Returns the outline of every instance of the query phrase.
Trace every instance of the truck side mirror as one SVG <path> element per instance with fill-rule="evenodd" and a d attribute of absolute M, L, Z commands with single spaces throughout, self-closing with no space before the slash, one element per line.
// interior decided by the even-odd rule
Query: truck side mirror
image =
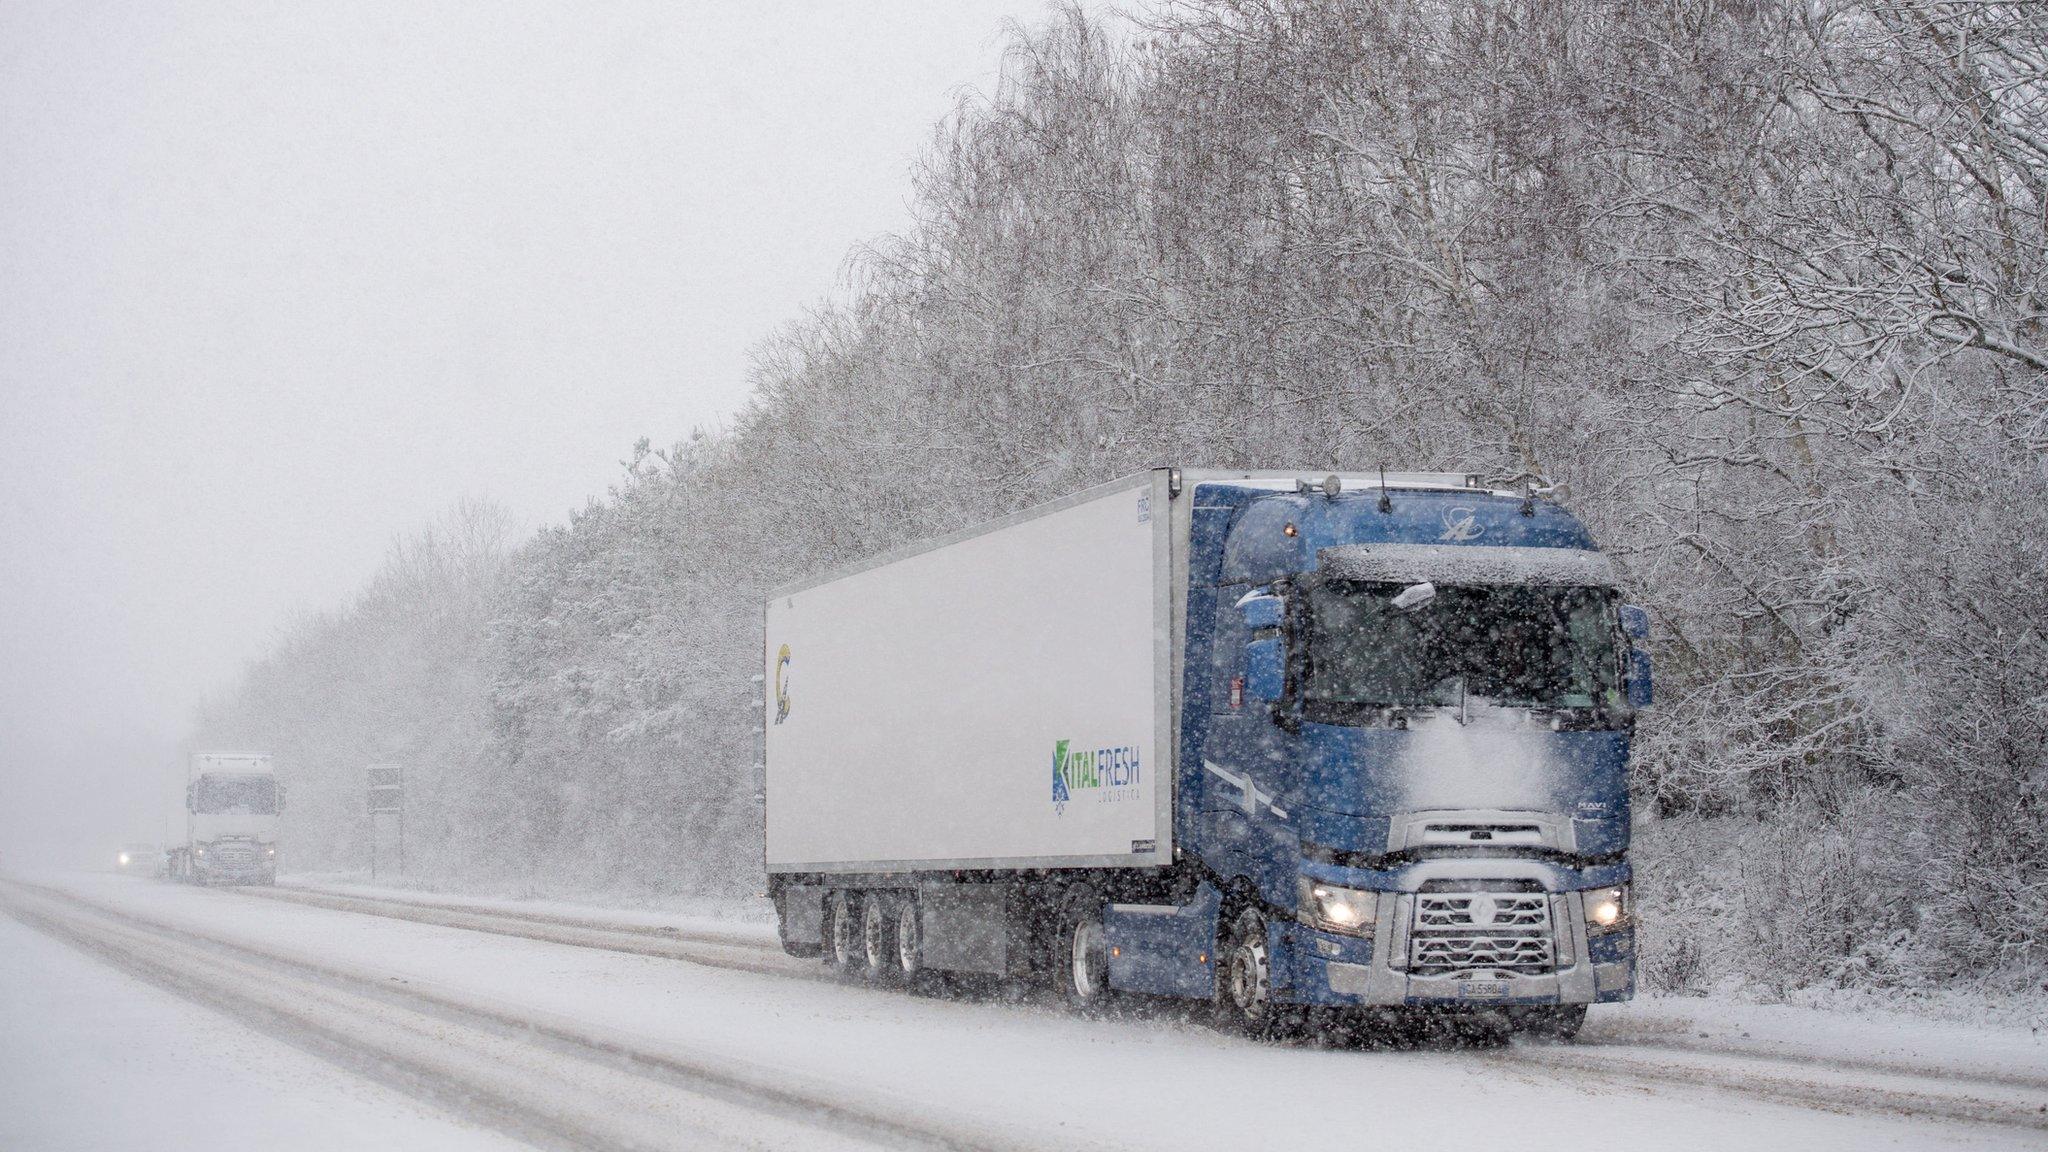
<path fill-rule="evenodd" d="M 1284 692 L 1284 643 L 1279 636 L 1250 641 L 1245 648 L 1245 668 L 1244 685 L 1245 695 L 1251 700 L 1269 704 L 1280 700 Z"/>
<path fill-rule="evenodd" d="M 1628 703 L 1632 708 L 1641 709 L 1650 707 L 1653 701 L 1653 673 L 1651 656 L 1646 650 L 1631 647 L 1626 682 L 1626 692 Z"/>
<path fill-rule="evenodd" d="M 1648 639 L 1650 623 L 1648 612 L 1640 606 L 1624 604 L 1619 609 L 1620 622 L 1625 635 L 1634 640 Z"/>

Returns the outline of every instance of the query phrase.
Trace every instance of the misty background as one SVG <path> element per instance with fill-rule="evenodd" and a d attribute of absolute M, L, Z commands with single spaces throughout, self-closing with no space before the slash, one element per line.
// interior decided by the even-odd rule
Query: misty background
<path fill-rule="evenodd" d="M 231 4 L 19 3 L 0 5 L 0 843 L 7 858 L 100 862 L 121 840 L 161 838 L 162 796 L 183 794 L 179 750 L 204 695 L 221 693 L 297 619 L 344 603 L 376 570 L 393 541 L 467 498 L 493 501 L 517 538 L 604 493 L 638 438 L 664 443 L 729 421 L 747 393 L 748 347 L 836 289 L 850 245 L 907 225 L 910 163 L 956 100 L 995 81 L 1005 21 L 1041 17 L 1040 0 L 952 0 L 934 4 Z"/>

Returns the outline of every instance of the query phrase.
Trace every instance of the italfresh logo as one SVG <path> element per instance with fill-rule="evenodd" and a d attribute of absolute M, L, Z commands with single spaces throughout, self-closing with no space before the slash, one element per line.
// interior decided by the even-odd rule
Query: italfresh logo
<path fill-rule="evenodd" d="M 1063 814 L 1065 807 L 1079 793 L 1093 793 L 1099 802 L 1115 802 L 1133 796 L 1142 778 L 1142 765 L 1139 747 L 1133 745 L 1104 747 L 1092 749 L 1072 749 L 1070 740 L 1057 740 L 1053 753 L 1052 801 L 1057 814 Z"/>

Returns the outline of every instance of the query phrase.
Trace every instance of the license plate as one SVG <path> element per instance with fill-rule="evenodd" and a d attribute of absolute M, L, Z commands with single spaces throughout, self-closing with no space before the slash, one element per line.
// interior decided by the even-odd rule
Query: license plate
<path fill-rule="evenodd" d="M 1495 999 L 1507 997 L 1509 991 L 1507 983 L 1499 981 L 1468 981 L 1457 984 L 1457 996 L 1461 999 Z"/>

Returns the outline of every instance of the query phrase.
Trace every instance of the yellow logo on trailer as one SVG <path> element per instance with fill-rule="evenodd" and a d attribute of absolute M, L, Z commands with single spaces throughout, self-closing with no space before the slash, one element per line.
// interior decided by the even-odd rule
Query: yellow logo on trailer
<path fill-rule="evenodd" d="M 788 669 L 791 662 L 791 650 L 788 644 L 782 644 L 779 650 L 775 673 L 776 713 L 774 723 L 781 724 L 788 716 L 791 704 L 789 693 L 789 682 Z"/>

